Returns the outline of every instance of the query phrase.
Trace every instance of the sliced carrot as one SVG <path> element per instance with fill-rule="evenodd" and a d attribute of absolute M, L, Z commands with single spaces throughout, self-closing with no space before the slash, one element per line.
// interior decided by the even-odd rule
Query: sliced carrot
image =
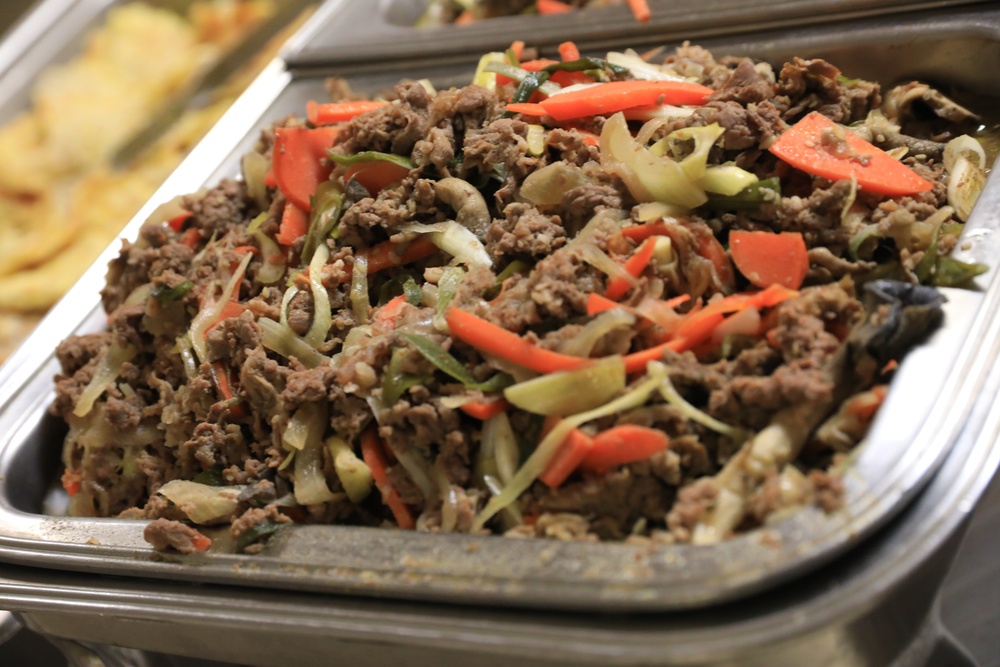
<path fill-rule="evenodd" d="M 360 115 L 377 109 L 387 105 L 388 101 L 375 101 L 359 100 L 320 104 L 314 101 L 307 102 L 306 109 L 308 120 L 316 126 L 348 121 Z"/>
<path fill-rule="evenodd" d="M 643 224 L 622 229 L 620 233 L 627 238 L 637 242 L 641 242 L 652 236 L 664 236 L 668 235 L 668 226 L 662 221 Z"/>
<path fill-rule="evenodd" d="M 537 10 L 540 15 L 546 15 L 566 13 L 573 11 L 574 8 L 570 5 L 564 2 L 557 0 L 536 0 L 536 4 Z"/>
<path fill-rule="evenodd" d="M 507 411 L 511 405 L 504 399 L 498 398 L 493 400 L 473 401 L 465 403 L 460 406 L 460 410 L 470 416 L 481 421 L 485 421 Z"/>
<path fill-rule="evenodd" d="M 81 487 L 82 473 L 80 470 L 72 470 L 67 468 L 61 476 L 61 483 L 64 489 L 70 497 L 75 496 L 79 491 Z"/>
<path fill-rule="evenodd" d="M 567 41 L 560 44 L 558 48 L 558 51 L 563 62 L 569 62 L 579 60 L 581 57 L 580 51 L 573 41 Z"/>
<path fill-rule="evenodd" d="M 211 364 L 211 374 L 214 382 L 222 397 L 223 401 L 229 401 L 236 397 L 234 389 L 234 384 L 230 377 L 230 372 L 228 367 L 221 361 L 216 361 Z M 247 410 L 244 403 L 240 402 L 233 406 L 230 410 L 231 416 L 238 417 L 246 416 Z"/>
<path fill-rule="evenodd" d="M 651 17 L 651 11 L 649 6 L 647 0 L 627 0 L 628 5 L 636 20 L 640 22 L 648 22 Z"/>
<path fill-rule="evenodd" d="M 345 182 L 353 178 L 359 183 L 366 188 L 370 195 L 374 196 L 387 187 L 400 181 L 408 175 L 410 171 L 407 167 L 383 160 L 373 160 L 355 164 L 348 168 L 344 175 Z"/>
<path fill-rule="evenodd" d="M 603 474 L 623 464 L 646 460 L 656 453 L 669 447 L 669 438 L 664 432 L 655 429 L 631 424 L 624 424 L 602 431 L 594 437 L 580 464 L 581 469 Z"/>
<path fill-rule="evenodd" d="M 332 167 L 325 159 L 327 150 L 332 146 L 340 129 L 334 126 L 310 129 L 302 127 L 276 128 L 275 133 L 275 141 L 272 154 L 272 165 L 277 185 L 286 198 L 304 211 L 310 211 L 310 200 L 318 185 L 329 177 Z"/>
<path fill-rule="evenodd" d="M 245 311 L 247 310 L 246 307 L 239 303 L 231 300 L 232 301 L 227 301 L 217 319 L 205 329 L 205 335 L 207 336 L 208 332 L 221 324 L 225 320 L 238 317 Z"/>
<path fill-rule="evenodd" d="M 429 237 L 422 235 L 406 244 L 395 243 L 390 241 L 384 241 L 370 248 L 368 252 L 368 265 L 367 269 L 369 274 L 397 266 L 402 266 L 427 257 L 438 251 L 437 247 Z"/>
<path fill-rule="evenodd" d="M 694 233 L 697 241 L 696 248 L 698 254 L 711 262 L 720 281 L 727 291 L 733 291 L 736 285 L 735 276 L 731 260 L 722 245 L 711 231 L 705 227 L 696 226 L 690 228 Z"/>
<path fill-rule="evenodd" d="M 186 211 L 168 220 L 167 223 L 174 231 L 179 233 L 183 227 L 185 222 L 193 216 L 193 213 Z"/>
<path fill-rule="evenodd" d="M 888 385 L 875 385 L 870 389 L 851 398 L 844 406 L 844 411 L 848 414 L 858 419 L 863 422 L 867 422 L 871 420 L 882 404 L 888 392 Z"/>
<path fill-rule="evenodd" d="M 457 16 L 453 22 L 456 25 L 467 25 L 472 23 L 476 21 L 475 14 L 470 10 L 464 10 Z"/>
<path fill-rule="evenodd" d="M 393 328 L 396 319 L 401 313 L 407 303 L 405 295 L 401 294 L 391 299 L 374 313 L 374 320 L 384 328 Z"/>
<path fill-rule="evenodd" d="M 196 228 L 189 228 L 181 234 L 180 242 L 183 244 L 193 249 L 196 248 L 202 239 L 201 232 Z"/>
<path fill-rule="evenodd" d="M 191 544 L 193 552 L 198 553 L 202 553 L 208 550 L 212 544 L 212 540 L 201 533 L 196 531 L 191 540 Z"/>
<path fill-rule="evenodd" d="M 592 438 L 576 427 L 567 435 L 554 455 L 538 478 L 542 482 L 551 488 L 557 488 L 562 485 L 569 476 L 576 470 L 587 455 L 592 444 Z"/>
<path fill-rule="evenodd" d="M 510 50 L 519 63 L 522 59 L 525 47 L 525 42 L 522 40 L 516 40 L 511 43 L 509 48 L 509 52 Z"/>
<path fill-rule="evenodd" d="M 402 500 L 398 492 L 391 484 L 387 474 L 387 463 L 384 446 L 374 426 L 370 426 L 361 434 L 361 442 L 362 458 L 371 471 L 372 477 L 382 497 L 383 502 L 391 511 L 398 525 L 402 529 L 411 530 L 415 528 L 415 520 L 409 508 Z"/>
<path fill-rule="evenodd" d="M 638 278 L 647 267 L 652 258 L 655 247 L 655 240 L 647 239 L 625 263 L 623 268 L 631 276 Z M 625 295 L 629 288 L 629 282 L 624 277 L 615 277 L 609 283 L 605 291 L 605 297 L 612 300 L 619 300 Z"/>
<path fill-rule="evenodd" d="M 563 370 L 573 370 L 592 363 L 589 359 L 565 355 L 542 348 L 501 327 L 460 309 L 452 307 L 445 312 L 445 318 L 452 336 L 472 346 L 480 351 L 492 354 L 539 373 L 547 373 Z"/>
<path fill-rule="evenodd" d="M 886 196 L 900 196 L 916 194 L 930 190 L 933 186 L 931 182 L 921 177 L 908 167 L 878 148 L 817 112 L 812 112 L 782 134 L 768 150 L 785 162 L 807 173 L 833 180 L 848 180 L 855 178 L 860 189 Z"/>
<path fill-rule="evenodd" d="M 557 94 L 542 100 L 541 104 L 549 116 L 558 121 L 597 115 L 608 115 L 631 108 L 653 105 L 700 105 L 715 91 L 702 85 L 684 81 L 659 81 L 630 80 L 603 83 L 577 90 Z"/>
<path fill-rule="evenodd" d="M 284 208 L 278 232 L 275 237 L 276 241 L 281 245 L 288 246 L 307 233 L 309 226 L 309 221 L 308 214 L 291 201 L 288 201 Z"/>
<path fill-rule="evenodd" d="M 270 168 L 265 176 L 264 181 L 265 186 L 272 189 L 277 188 L 277 181 L 275 177 L 273 168 L 274 167 Z"/>
<path fill-rule="evenodd" d="M 809 262 L 806 245 L 801 234 L 797 232 L 789 232 L 775 233 L 767 231 L 752 231 L 734 230 L 729 234 L 730 250 L 733 261 L 740 272 L 754 285 L 762 288 L 777 284 L 793 290 L 800 287 L 809 269 Z"/>
<path fill-rule="evenodd" d="M 517 113 L 530 116 L 541 117 L 546 115 L 547 113 L 546 109 L 540 104 L 532 103 L 509 103 L 506 108 L 507 111 L 513 113 Z"/>

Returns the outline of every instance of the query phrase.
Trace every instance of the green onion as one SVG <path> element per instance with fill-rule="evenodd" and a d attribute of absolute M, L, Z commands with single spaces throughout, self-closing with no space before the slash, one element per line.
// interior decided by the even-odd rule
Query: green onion
<path fill-rule="evenodd" d="M 432 340 L 424 336 L 407 333 L 400 333 L 399 336 L 419 352 L 433 365 L 438 369 L 469 388 L 489 393 L 497 391 L 509 385 L 511 378 L 505 374 L 499 373 L 485 382 L 477 382 L 468 370 L 453 356 Z"/>
<path fill-rule="evenodd" d="M 171 288 L 161 285 L 153 288 L 151 295 L 164 305 L 169 305 L 183 298 L 193 287 L 194 283 L 188 279 Z"/>
<path fill-rule="evenodd" d="M 365 151 L 354 154 L 338 154 L 328 150 L 327 154 L 330 160 L 340 166 L 352 166 L 361 163 L 376 161 L 381 161 L 388 162 L 407 169 L 412 169 L 416 166 L 410 158 L 394 154 L 375 151 Z"/>
<path fill-rule="evenodd" d="M 754 210 L 767 203 L 777 204 L 781 198 L 780 180 L 776 177 L 761 180 L 747 187 L 735 195 L 728 196 L 709 193 L 706 206 L 712 210 L 729 211 Z"/>
<path fill-rule="evenodd" d="M 966 283 L 976 276 L 983 274 L 989 270 L 989 266 L 981 263 L 966 263 L 949 256 L 940 256 L 937 262 L 936 271 L 933 277 L 933 284 L 942 287 L 956 287 Z"/>
<path fill-rule="evenodd" d="M 601 359 L 590 365 L 577 370 L 554 372 L 508 387 L 504 392 L 505 398 L 516 407 L 535 414 L 566 416 L 592 409 L 604 404 L 624 389 L 626 380 L 625 365 L 620 355 Z"/>
<path fill-rule="evenodd" d="M 310 223 L 302 251 L 302 262 L 309 262 L 317 248 L 329 237 L 335 234 L 343 207 L 343 194 L 333 181 L 325 181 L 320 183 L 311 199 Z"/>
<path fill-rule="evenodd" d="M 258 524 L 253 525 L 241 534 L 237 539 L 235 543 L 235 551 L 242 554 L 246 549 L 252 545 L 265 540 L 269 538 L 286 524 L 266 520 Z"/>
<path fill-rule="evenodd" d="M 393 350 L 382 381 L 382 402 L 387 407 L 394 405 L 404 393 L 414 386 L 425 384 L 429 381 L 430 377 L 408 374 L 403 369 L 404 361 L 408 353 L 405 348 L 397 348 Z"/>

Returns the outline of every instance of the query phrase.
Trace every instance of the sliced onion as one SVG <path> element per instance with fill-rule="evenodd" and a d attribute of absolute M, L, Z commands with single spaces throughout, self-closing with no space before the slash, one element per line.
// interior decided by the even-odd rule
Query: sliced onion
<path fill-rule="evenodd" d="M 307 368 L 314 368 L 329 363 L 331 359 L 320 353 L 301 338 L 296 335 L 291 329 L 269 319 L 263 318 L 257 321 L 262 331 L 262 346 L 290 359 L 294 357 Z"/>
<path fill-rule="evenodd" d="M 353 503 L 360 503 L 369 495 L 373 486 L 373 478 L 370 468 L 363 460 L 359 458 L 347 442 L 336 436 L 332 436 L 326 439 L 325 444 L 332 456 L 335 471 L 348 498 Z"/>
<path fill-rule="evenodd" d="M 610 279 L 619 279 L 624 280 L 631 288 L 638 284 L 636 278 L 625 270 L 623 266 L 610 257 L 596 246 L 591 244 L 582 244 L 577 246 L 577 250 L 584 261 L 594 267 L 606 274 Z"/>
<path fill-rule="evenodd" d="M 253 237 L 257 240 L 261 251 L 262 265 L 256 276 L 258 282 L 265 285 L 277 284 L 284 275 L 286 267 L 285 256 L 276 242 L 266 235 L 258 230 L 253 233 Z"/>
<path fill-rule="evenodd" d="M 399 231 L 406 232 L 415 232 L 428 234 L 432 242 L 441 250 L 453 256 L 457 263 L 473 267 L 481 266 L 492 269 L 492 261 L 483 244 L 472 231 L 455 221 L 446 221 L 430 225 L 415 223 L 404 226 Z"/>
<path fill-rule="evenodd" d="M 627 329 L 633 327 L 636 321 L 636 316 L 623 309 L 616 308 L 601 313 L 581 328 L 577 334 L 562 343 L 559 348 L 560 353 L 584 358 L 589 357 L 597 343 L 605 336 L 619 329 Z"/>
<path fill-rule="evenodd" d="M 529 153 L 534 156 L 540 156 L 545 150 L 545 127 L 535 124 L 528 124 L 528 131 L 526 139 Z"/>
<path fill-rule="evenodd" d="M 470 183 L 462 179 L 451 177 L 446 177 L 434 183 L 436 198 L 455 209 L 457 222 L 481 238 L 485 238 L 485 234 L 492 221 L 486 202 L 481 192 Z"/>
<path fill-rule="evenodd" d="M 678 143 L 694 141 L 694 149 L 680 161 L 680 166 L 691 181 L 697 184 L 705 175 L 709 152 L 715 143 L 725 130 L 717 122 L 706 126 L 687 127 L 676 130 L 659 142 L 650 147 L 650 151 L 655 155 L 676 154 L 675 148 Z"/>
<path fill-rule="evenodd" d="M 393 445 L 391 440 L 387 440 L 386 444 L 415 485 L 419 488 L 425 500 L 435 497 L 435 485 L 432 481 L 431 467 L 421 454 L 412 447 L 404 449 Z"/>
<path fill-rule="evenodd" d="M 481 447 L 485 450 L 483 455 L 492 457 L 495 464 L 495 470 L 498 478 L 503 484 L 507 484 L 515 473 L 520 461 L 520 452 L 517 440 L 506 413 L 501 413 L 485 421 L 483 425 Z"/>
<path fill-rule="evenodd" d="M 726 424 L 714 418 L 690 404 L 678 393 L 669 378 L 669 374 L 664 374 L 660 382 L 659 390 L 664 399 L 672 406 L 679 410 L 686 418 L 722 435 L 740 441 L 746 438 L 748 434 L 741 429 Z"/>
<path fill-rule="evenodd" d="M 733 165 L 722 165 L 718 166 L 707 167 L 698 182 L 705 191 L 726 196 L 733 196 L 759 180 L 756 175 Z"/>
<path fill-rule="evenodd" d="M 955 210 L 956 217 L 963 221 L 968 220 L 974 206 L 985 185 L 986 175 L 984 168 L 986 160 L 984 150 L 977 140 L 967 135 L 963 135 L 948 142 L 944 151 L 943 161 L 949 173 L 948 177 L 947 196 L 948 202 Z"/>
<path fill-rule="evenodd" d="M 262 210 L 266 210 L 270 205 L 268 189 L 265 183 L 266 176 L 271 168 L 271 164 L 269 160 L 259 153 L 252 151 L 245 154 L 241 161 L 242 172 L 248 195 L 255 201 Z"/>
<path fill-rule="evenodd" d="M 367 276 L 368 261 L 365 252 L 355 255 L 352 273 L 352 281 L 350 291 L 350 299 L 354 315 L 357 322 L 362 325 L 367 325 L 370 306 Z"/>
<path fill-rule="evenodd" d="M 313 319 L 310 328 L 304 337 L 305 341 L 315 348 L 319 348 L 325 343 L 327 335 L 332 324 L 332 312 L 328 293 L 322 282 L 322 270 L 329 258 L 329 249 L 325 243 L 321 243 L 313 254 L 309 268 L 309 274 L 310 286 L 313 299 Z M 366 266 L 359 271 L 356 262 L 354 274 L 362 273 L 362 280 L 367 277 Z M 367 307 L 364 312 L 365 320 L 359 320 L 363 325 L 367 320 Z M 365 279 L 365 300 L 367 305 L 367 283 Z M 354 298 L 354 283 L 352 277 L 352 303 Z"/>
<path fill-rule="evenodd" d="M 592 182 L 580 167 L 563 161 L 559 161 L 548 165 L 529 174 L 523 182 L 520 191 L 520 195 L 529 202 L 541 206 L 560 204 L 566 192 L 576 187 L 586 185 Z"/>
<path fill-rule="evenodd" d="M 327 422 L 327 411 L 324 403 L 304 404 L 296 413 L 292 421 L 304 413 L 305 438 L 295 457 L 294 464 L 294 493 L 296 501 L 302 505 L 317 504 L 336 500 L 338 496 L 330 491 L 323 470 L 323 437 Z"/>
<path fill-rule="evenodd" d="M 121 347 L 112 343 L 101 355 L 94 373 L 90 381 L 81 392 L 73 412 L 76 417 L 85 417 L 92 409 L 95 402 L 118 377 L 124 364 L 131 361 L 137 355 L 137 350 L 133 346 Z"/>
<path fill-rule="evenodd" d="M 634 51 L 629 49 L 624 52 L 609 52 L 606 57 L 609 64 L 627 68 L 636 79 L 649 80 L 665 80 L 682 81 L 687 80 L 668 67 L 654 64 L 644 60 Z"/>

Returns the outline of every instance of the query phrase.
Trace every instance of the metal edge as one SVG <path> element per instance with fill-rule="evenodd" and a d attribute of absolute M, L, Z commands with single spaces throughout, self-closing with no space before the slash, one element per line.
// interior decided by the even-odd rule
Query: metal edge
<path fill-rule="evenodd" d="M 891 0 L 819 0 L 811 3 L 798 0 L 765 0 L 751 4 L 722 0 L 651 0 L 652 18 L 648 23 L 638 23 L 625 6 L 598 8 L 554 16 L 517 16 L 501 17 L 463 26 L 445 26 L 437 28 L 415 28 L 388 21 L 387 15 L 406 0 L 383 0 L 375 16 L 368 3 L 340 3 L 342 13 L 316 33 L 317 38 L 288 50 L 284 55 L 292 68 L 309 67 L 331 63 L 369 63 L 505 49 L 514 38 L 533 46 L 549 49 L 570 38 L 578 43 L 590 40 L 631 39 L 654 35 L 674 39 L 714 37 L 784 27 L 799 27 L 836 21 L 980 4 L 988 0 L 926 0 L 902 3 Z"/>

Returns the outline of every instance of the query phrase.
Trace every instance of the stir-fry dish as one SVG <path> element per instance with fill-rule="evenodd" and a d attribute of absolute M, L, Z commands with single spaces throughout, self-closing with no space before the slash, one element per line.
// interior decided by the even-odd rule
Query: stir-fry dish
<path fill-rule="evenodd" d="M 580 9 L 627 5 L 637 21 L 646 22 L 651 18 L 651 11 L 647 0 L 445 0 L 432 0 L 416 24 L 421 27 L 451 24 L 467 24 L 486 19 L 508 16 L 537 14 L 544 15 L 564 14 Z"/>
<path fill-rule="evenodd" d="M 977 116 L 926 85 L 913 82 L 883 93 L 878 84 L 851 78 L 826 61 L 795 59 L 778 67 L 684 45 L 657 64 L 628 52 L 587 59 L 565 42 L 556 61 L 536 57 L 520 45 L 482 57 L 470 86 L 436 92 L 428 82 L 404 82 L 383 99 L 309 103 L 306 118 L 286 118 L 267 130 L 242 162 L 242 177 L 163 205 L 110 265 L 103 301 L 110 322 L 107 331 L 68 338 L 57 351 L 62 366 L 53 411 L 67 421 L 63 479 L 73 515 L 151 518 L 144 535 L 156 548 L 203 552 L 212 542 L 199 528 L 227 524 L 238 550 L 258 551 L 266 537 L 290 523 L 327 523 L 558 539 L 712 543 L 762 525 L 781 510 L 812 504 L 833 512 L 843 503 L 842 461 L 864 437 L 899 359 L 942 320 L 940 285 L 961 285 L 985 269 L 949 256 L 984 180 L 985 155 L 973 137 Z"/>

